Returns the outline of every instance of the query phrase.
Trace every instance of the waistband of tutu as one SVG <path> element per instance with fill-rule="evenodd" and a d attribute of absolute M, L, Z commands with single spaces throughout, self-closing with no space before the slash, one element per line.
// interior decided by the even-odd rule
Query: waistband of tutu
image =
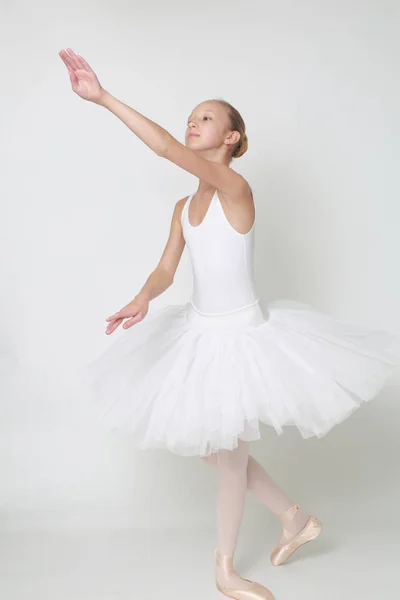
<path fill-rule="evenodd" d="M 187 319 L 190 326 L 202 330 L 231 330 L 236 331 L 240 329 L 246 329 L 249 327 L 257 326 L 266 322 L 258 300 L 237 310 L 221 314 L 211 313 L 213 314 L 200 314 L 189 302 L 189 309 L 187 313 Z"/>
<path fill-rule="evenodd" d="M 193 309 L 198 313 L 204 316 L 221 316 L 238 312 L 247 308 L 255 305 L 259 303 L 260 298 L 259 296 L 256 300 L 249 304 L 240 307 L 229 311 L 208 313 L 199 310 L 194 304 L 192 300 L 190 300 L 190 304 Z"/>

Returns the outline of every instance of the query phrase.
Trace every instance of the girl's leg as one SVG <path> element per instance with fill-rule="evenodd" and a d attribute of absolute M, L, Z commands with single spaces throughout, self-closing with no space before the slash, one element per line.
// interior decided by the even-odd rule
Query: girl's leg
<path fill-rule="evenodd" d="M 219 451 L 214 458 L 218 471 L 217 512 L 217 553 L 225 559 L 216 562 L 215 571 L 218 582 L 221 586 L 240 589 L 247 589 L 252 585 L 240 577 L 233 568 L 233 558 L 236 548 L 239 531 L 243 513 L 247 484 L 247 470 L 249 443 L 239 440 L 239 446 L 232 451 L 224 450 Z"/>
<path fill-rule="evenodd" d="M 255 494 L 258 499 L 280 518 L 283 527 L 293 535 L 297 534 L 305 525 L 309 518 L 309 515 L 301 509 L 297 513 L 294 518 L 290 520 L 280 515 L 294 504 L 290 498 L 281 490 L 257 460 L 253 456 L 249 455 L 247 465 L 247 488 Z M 216 466 L 218 461 L 217 454 L 213 454 L 202 459 L 209 465 Z M 277 544 L 284 543 L 287 539 L 283 534 Z"/>

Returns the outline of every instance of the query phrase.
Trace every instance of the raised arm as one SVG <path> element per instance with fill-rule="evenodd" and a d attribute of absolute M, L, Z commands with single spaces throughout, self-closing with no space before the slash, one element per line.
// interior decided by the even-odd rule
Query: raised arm
<path fill-rule="evenodd" d="M 200 179 L 205 180 L 223 193 L 236 195 L 249 190 L 248 183 L 244 178 L 229 167 L 206 159 L 179 142 L 168 131 L 113 96 L 103 88 L 93 70 L 85 60 L 68 48 L 68 53 L 63 50 L 59 53 L 69 72 L 73 90 L 84 99 L 91 101 L 106 108 L 115 115 L 140 139 L 158 155 L 169 160 L 180 167 L 196 176 Z"/>

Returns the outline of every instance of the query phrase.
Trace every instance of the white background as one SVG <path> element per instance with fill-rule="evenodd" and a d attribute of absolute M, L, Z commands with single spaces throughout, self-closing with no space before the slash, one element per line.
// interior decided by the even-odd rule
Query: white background
<path fill-rule="evenodd" d="M 3 530 L 109 528 L 201 528 L 215 533 L 215 473 L 201 461 L 160 451 L 139 452 L 125 439 L 106 436 L 92 425 L 91 412 L 74 378 L 74 369 L 99 355 L 123 330 L 105 336 L 105 319 L 133 298 L 157 264 L 167 240 L 174 202 L 197 189 L 197 178 L 156 155 L 107 110 L 83 100 L 72 92 L 67 70 L 57 52 L 69 46 L 89 62 L 106 90 L 165 128 L 183 144 L 187 115 L 203 100 L 222 97 L 237 107 L 246 122 L 249 151 L 230 166 L 245 176 L 253 188 L 257 212 L 255 267 L 256 284 L 265 299 L 293 298 L 365 327 L 400 331 L 398 266 L 400 210 L 399 205 L 399 4 L 391 0 L 281 1 L 157 1 L 2 2 L 0 17 L 2 58 L 0 134 L 1 138 L 0 301 L 0 346 L 1 392 L 0 417 L 1 522 Z M 378 536 L 382 513 L 389 531 L 399 506 L 400 484 L 394 457 L 400 450 L 398 377 L 371 402 L 321 440 L 305 440 L 289 428 L 281 438 L 265 425 L 262 438 L 251 450 L 294 500 L 317 512 L 330 528 L 359 526 Z M 150 303 L 154 307 L 187 302 L 191 292 L 190 263 L 186 249 L 172 287 Z M 267 511 L 249 496 L 243 528 L 260 548 L 262 539 L 273 545 Z"/>

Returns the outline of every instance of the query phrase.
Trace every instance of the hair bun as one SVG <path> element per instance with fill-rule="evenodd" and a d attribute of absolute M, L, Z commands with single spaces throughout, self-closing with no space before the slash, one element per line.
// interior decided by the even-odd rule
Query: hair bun
<path fill-rule="evenodd" d="M 240 138 L 231 153 L 231 158 L 237 158 L 243 155 L 247 151 L 248 147 L 248 139 L 245 130 L 245 124 L 242 117 L 238 111 L 229 103 L 222 99 L 218 99 L 217 101 L 224 105 L 227 109 L 228 113 L 229 127 L 232 131 L 236 131 L 240 134 Z"/>

